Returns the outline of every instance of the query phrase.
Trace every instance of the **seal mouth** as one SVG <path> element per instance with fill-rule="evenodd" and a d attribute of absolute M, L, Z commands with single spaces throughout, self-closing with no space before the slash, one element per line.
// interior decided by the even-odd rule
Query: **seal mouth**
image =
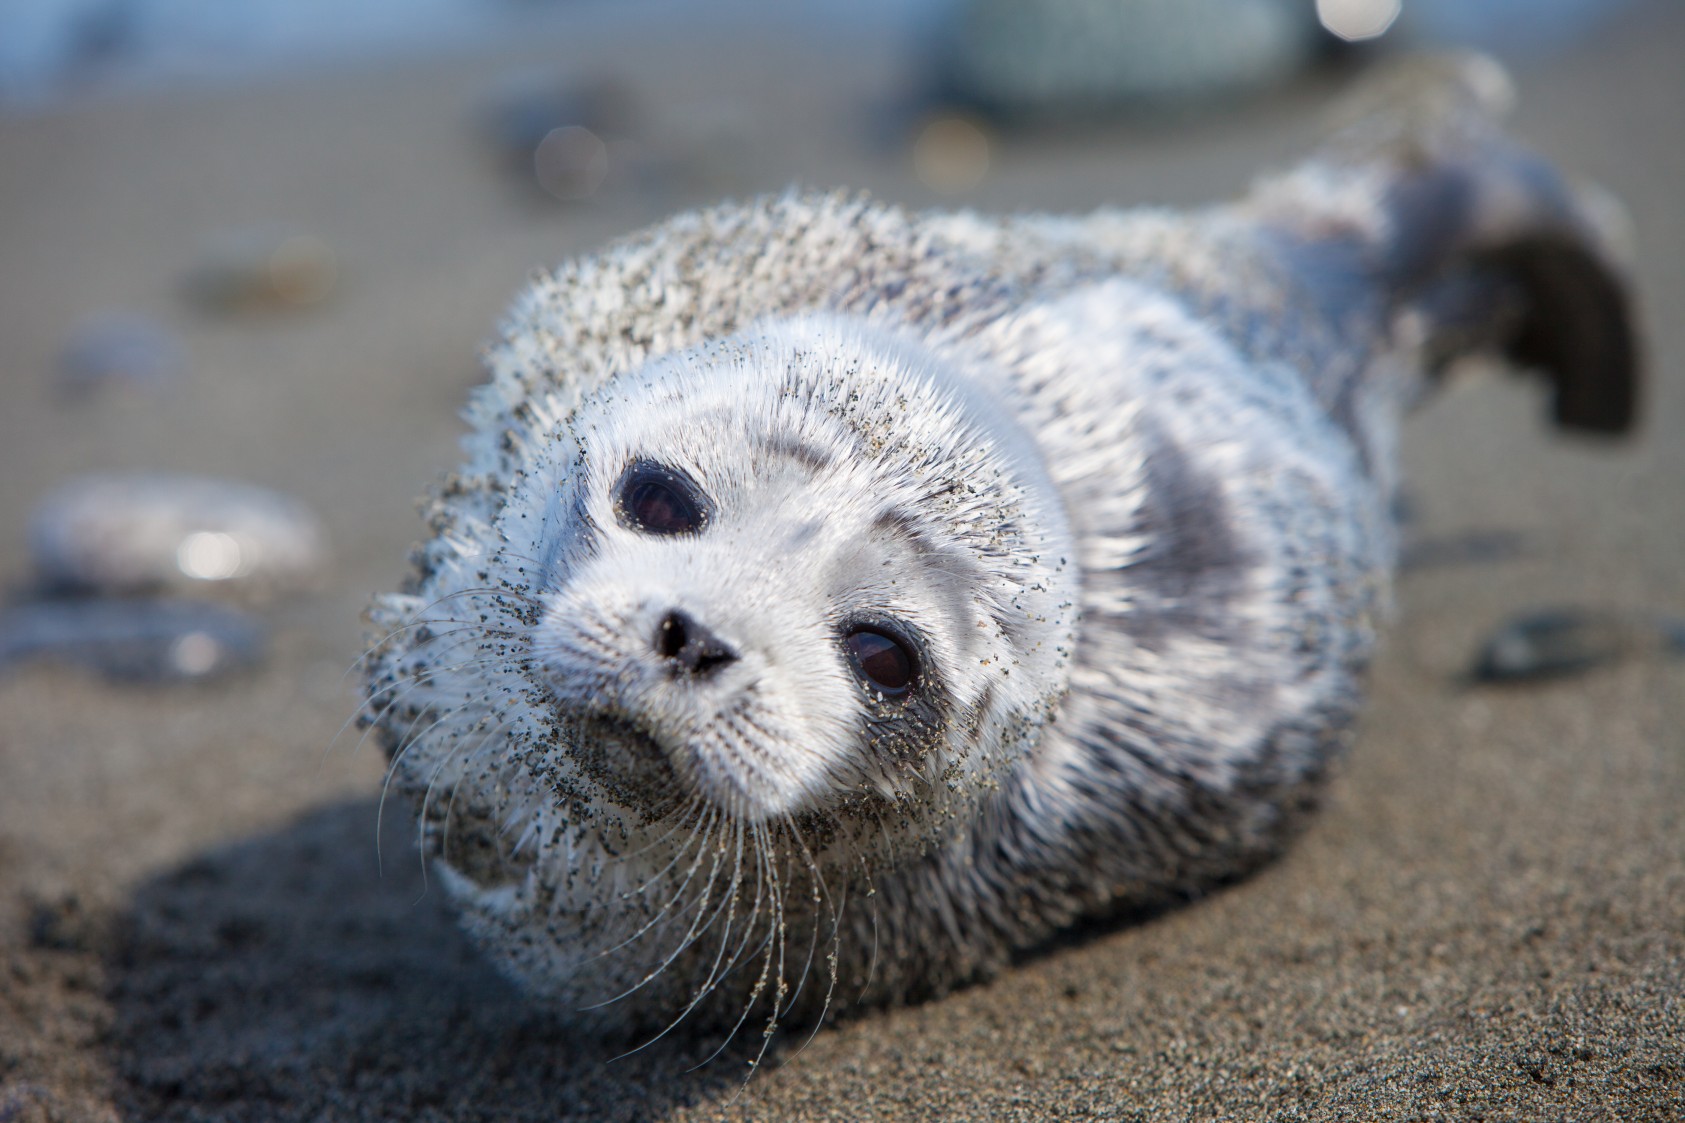
<path fill-rule="evenodd" d="M 566 730 L 574 746 L 570 755 L 605 798 L 648 821 L 666 817 L 696 796 L 680 775 L 662 741 L 640 724 L 619 714 L 599 713 L 581 716 L 569 715 Z"/>
<path fill-rule="evenodd" d="M 784 785 L 776 772 L 744 745 L 744 725 L 757 734 L 766 733 L 740 711 L 717 716 L 712 727 L 724 727 L 724 736 L 667 735 L 635 716 L 609 710 L 570 714 L 564 720 L 564 734 L 572 744 L 569 755 L 595 789 L 583 797 L 589 804 L 604 799 L 631 813 L 645 823 L 683 813 L 700 802 L 715 806 L 732 818 L 753 822 L 804 809 L 781 802 Z"/>

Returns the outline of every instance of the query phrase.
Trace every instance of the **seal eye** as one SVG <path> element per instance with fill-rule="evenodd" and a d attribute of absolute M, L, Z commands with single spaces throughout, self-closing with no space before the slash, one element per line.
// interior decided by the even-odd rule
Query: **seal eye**
<path fill-rule="evenodd" d="M 857 670 L 870 685 L 886 695 L 901 695 L 911 687 L 917 678 L 917 662 L 909 644 L 879 628 L 860 627 L 848 633 L 844 641 L 847 651 Z"/>
<path fill-rule="evenodd" d="M 705 499 L 694 483 L 680 472 L 649 461 L 638 461 L 629 466 L 617 486 L 616 513 L 623 526 L 650 534 L 666 536 L 698 532 L 707 522 L 708 507 Z"/>

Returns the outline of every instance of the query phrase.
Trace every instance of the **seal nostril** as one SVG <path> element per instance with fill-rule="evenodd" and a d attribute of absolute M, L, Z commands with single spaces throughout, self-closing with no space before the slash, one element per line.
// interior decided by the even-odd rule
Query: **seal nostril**
<path fill-rule="evenodd" d="M 663 616 L 656 638 L 655 648 L 663 658 L 674 661 L 689 674 L 704 675 L 736 661 L 739 656 L 735 650 L 685 613 L 675 610 Z"/>
<path fill-rule="evenodd" d="M 656 639 L 657 650 L 664 658 L 674 659 L 679 657 L 687 641 L 686 618 L 682 613 L 670 612 L 661 621 Z"/>

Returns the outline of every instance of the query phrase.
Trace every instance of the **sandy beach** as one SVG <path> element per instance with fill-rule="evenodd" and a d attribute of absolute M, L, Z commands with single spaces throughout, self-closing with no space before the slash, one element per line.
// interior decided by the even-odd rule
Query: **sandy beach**
<path fill-rule="evenodd" d="M 503 54 L 302 75 L 241 88 L 105 99 L 0 120 L 0 578 L 13 590 L 29 581 L 24 527 L 33 504 L 70 474 L 173 469 L 259 483 L 300 497 L 324 518 L 335 554 L 320 589 L 261 609 L 275 629 L 269 659 L 251 674 L 197 686 L 124 687 L 45 663 L 0 671 L 0 1120 L 1129 1119 L 1660 1121 L 1685 1118 L 1685 661 L 1643 656 L 1552 682 L 1500 688 L 1467 682 L 1473 652 L 1507 618 L 1554 605 L 1685 617 L 1685 12 L 1655 3 L 1565 55 L 1517 65 L 1518 136 L 1623 199 L 1633 221 L 1652 379 L 1637 439 L 1600 445 L 1552 434 L 1532 384 L 1495 375 L 1457 383 L 1409 422 L 1402 445 L 1414 551 L 1356 744 L 1312 826 L 1282 859 L 1245 882 L 1143 924 L 1085 931 L 989 983 L 919 1007 L 869 1013 L 780 1046 L 754 1074 L 733 1051 L 691 1073 L 718 1042 L 667 1040 L 617 1061 L 629 1043 L 578 1039 L 553 1025 L 475 957 L 419 865 L 400 807 L 377 821 L 384 761 L 350 729 L 368 596 L 397 586 L 421 526 L 413 501 L 456 462 L 457 411 L 478 377 L 475 352 L 526 275 L 689 205 L 801 184 L 857 186 L 904 205 L 1076 211 L 1107 203 L 1197 203 L 1225 197 L 1304 150 L 1337 83 L 1311 79 L 1227 113 L 1000 138 L 989 175 L 957 200 L 939 198 L 915 178 L 901 106 L 922 84 L 913 56 L 869 41 L 612 31 Z M 512 74 L 611 76 L 630 93 L 642 136 L 590 201 L 557 205 L 507 171 L 476 118 Z M 310 308 L 217 315 L 184 300 L 182 282 L 219 234 L 269 224 L 308 231 L 334 248 L 340 277 L 326 300 Z M 173 388 L 62 399 L 52 373 L 75 325 L 110 308 L 150 317 L 184 341 L 186 370 Z M 1503 551 L 1461 548 L 1498 535 Z"/>

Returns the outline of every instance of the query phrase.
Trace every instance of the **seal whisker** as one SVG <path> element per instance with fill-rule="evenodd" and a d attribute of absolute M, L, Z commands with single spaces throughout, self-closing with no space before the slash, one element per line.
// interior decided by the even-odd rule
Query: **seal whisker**
<path fill-rule="evenodd" d="M 488 750 L 494 738 L 506 730 L 510 724 L 507 718 L 494 724 L 475 746 L 459 758 L 454 754 L 446 755 L 435 770 L 423 797 L 417 820 L 424 825 L 428 822 L 428 802 L 438 778 L 447 764 L 455 761 L 460 771 L 464 773 L 477 757 Z M 466 776 L 460 774 L 452 785 L 444 816 L 444 821 L 438 852 L 442 855 L 450 855 L 450 836 L 453 812 L 459 792 Z M 422 864 L 423 887 L 422 892 L 424 896 L 428 888 L 428 870 L 425 860 Z"/>
<path fill-rule="evenodd" d="M 398 773 L 399 761 L 413 745 L 413 741 L 401 745 L 386 769 L 383 777 L 380 795 L 377 801 L 377 810 L 375 826 L 375 835 L 377 866 L 377 874 L 384 877 L 384 862 L 382 837 L 385 805 L 393 779 Z M 425 860 L 425 823 L 418 819 L 415 825 L 418 855 L 424 866 Z"/>
<path fill-rule="evenodd" d="M 690 1071 L 709 1063 L 728 1047 L 769 986 L 775 954 L 780 911 L 777 895 L 776 876 L 766 858 L 764 847 L 757 844 L 758 858 L 762 863 L 772 896 L 771 905 L 768 911 L 766 930 L 750 961 L 759 960 L 759 970 L 746 998 L 741 1007 L 741 1011 L 729 1034 L 711 1054 Z M 758 831 L 761 824 L 755 824 L 754 829 Z"/>
<path fill-rule="evenodd" d="M 871 950 L 867 960 L 865 976 L 861 985 L 861 993 L 869 993 L 879 960 L 880 942 L 877 889 L 868 855 L 863 848 L 855 852 L 859 863 L 865 901 L 872 928 Z M 874 818 L 878 824 L 880 831 L 887 832 L 881 813 L 874 809 Z"/>
<path fill-rule="evenodd" d="M 672 1025 L 676 1025 L 699 1003 L 711 993 L 719 981 L 739 903 L 743 868 L 745 827 L 741 819 L 732 822 L 733 832 L 733 866 L 731 878 L 722 897 L 722 903 L 726 905 L 724 924 L 715 956 L 701 984 L 695 988 L 695 995 L 690 1004 L 674 1020 Z"/>
<path fill-rule="evenodd" d="M 675 814 L 675 822 L 657 838 L 637 849 L 628 852 L 623 856 L 628 861 L 660 848 L 675 834 L 686 834 L 685 841 L 666 866 L 643 882 L 636 890 L 631 891 L 634 895 L 642 893 L 652 881 L 665 873 L 688 848 L 694 838 L 693 823 L 708 810 L 707 802 L 698 795 L 689 795 Z"/>
<path fill-rule="evenodd" d="M 667 898 L 653 916 L 631 934 L 617 944 L 594 953 L 588 959 L 602 958 L 625 947 L 658 925 L 664 923 L 674 915 L 672 907 L 682 896 L 692 877 L 707 854 L 707 839 L 711 837 L 713 819 L 702 832 L 694 832 L 676 852 L 666 867 L 641 883 L 637 889 L 628 891 L 622 896 L 639 896 L 682 859 L 692 844 L 696 843 L 696 856 L 689 870 L 671 896 Z M 699 802 L 699 814 L 707 808 Z M 683 915 L 683 909 L 676 915 Z M 717 809 L 712 809 L 717 817 Z"/>
<path fill-rule="evenodd" d="M 776 1032 L 789 988 L 785 971 L 785 961 L 787 925 L 782 884 L 774 862 L 769 861 L 768 866 L 773 888 L 773 908 L 769 922 L 777 937 L 774 945 L 769 943 L 766 955 L 769 970 L 776 951 L 776 982 L 774 986 L 773 1005 L 762 1033 L 762 1041 L 754 1057 L 749 1063 L 750 1075 L 759 1067 Z M 757 997 L 765 987 L 765 972 L 754 989 Z M 740 1095 L 749 1080 L 747 1074 L 745 1080 L 733 1096 Z"/>
<path fill-rule="evenodd" d="M 791 1060 L 800 1055 L 818 1034 L 831 1007 L 840 975 L 841 943 L 841 921 L 847 902 L 847 890 L 845 885 L 842 901 L 834 908 L 830 909 L 831 923 L 830 949 L 827 954 L 827 988 L 818 1013 L 813 1019 L 808 1034 L 790 1056 Z"/>
<path fill-rule="evenodd" d="M 636 939 L 643 931 L 676 915 L 682 916 L 693 907 L 702 909 L 708 897 L 706 892 L 699 893 L 696 899 L 688 904 L 680 904 L 695 875 L 710 853 L 715 853 L 713 846 L 714 832 L 722 827 L 723 813 L 716 807 L 708 806 L 708 821 L 696 840 L 696 854 L 680 883 L 664 901 L 656 913 L 644 927 L 627 940 Z M 711 884 L 711 880 L 704 883 L 704 888 Z M 688 839 L 684 847 L 691 845 Z M 681 847 L 680 857 L 685 853 Z"/>
<path fill-rule="evenodd" d="M 618 1002 L 640 990 L 660 976 L 678 956 L 690 947 L 700 933 L 711 927 L 726 906 L 729 895 L 723 893 L 720 903 L 709 913 L 708 907 L 719 872 L 725 862 L 731 848 L 723 844 L 715 845 L 710 837 L 709 843 L 716 857 L 699 896 L 697 916 L 677 946 L 652 970 L 647 973 L 634 985 L 611 998 L 582 1008 L 587 1011 L 600 1009 Z M 652 1043 L 654 1038 L 637 1047 L 640 1049 Z"/>
<path fill-rule="evenodd" d="M 444 712 L 432 723 L 413 736 L 406 736 L 398 741 L 398 747 L 385 771 L 377 807 L 375 830 L 376 840 L 377 871 L 383 871 L 383 858 L 380 841 L 385 804 L 394 778 L 399 775 L 403 759 L 426 733 L 449 721 L 459 714 L 476 706 L 471 700 L 465 702 Z M 411 731 L 428 714 L 428 710 L 420 710 L 411 724 Z M 418 820 L 418 830 L 424 825 Z"/>
<path fill-rule="evenodd" d="M 484 621 L 447 616 L 418 618 L 387 630 L 366 646 L 363 652 L 350 663 L 340 677 L 342 681 L 358 670 L 367 671 L 369 662 L 378 652 L 412 633 L 427 628 L 431 633 L 412 648 L 464 630 L 484 631 L 488 628 Z M 519 630 L 511 629 L 506 636 L 512 640 L 524 638 Z M 455 625 L 456 627 L 440 629 L 439 624 Z"/>
<path fill-rule="evenodd" d="M 431 656 L 454 652 L 474 644 L 481 645 L 482 653 L 474 658 L 454 664 L 431 666 L 394 676 L 385 685 L 369 691 L 362 712 L 354 715 L 341 727 L 340 734 L 369 710 L 368 704 L 377 701 L 383 696 L 404 686 L 417 686 L 433 682 L 461 671 L 480 668 L 501 669 L 507 666 L 507 653 L 485 650 L 487 639 L 506 639 L 519 643 L 518 637 L 488 636 L 482 630 L 455 642 L 441 652 L 427 652 Z M 369 719 L 370 726 L 378 725 L 386 711 L 382 712 Z"/>
<path fill-rule="evenodd" d="M 365 648 L 361 656 L 351 664 L 346 673 L 356 669 L 375 654 L 409 632 L 436 623 L 470 624 L 474 622 L 457 617 L 438 617 L 429 615 L 433 610 L 459 598 L 478 597 L 491 597 L 491 609 L 517 623 L 521 620 L 502 603 L 502 598 L 506 597 L 537 605 L 537 599 L 515 590 L 482 587 L 459 589 L 442 595 L 423 607 L 414 611 L 404 623 L 388 629 Z M 483 625 L 487 622 L 483 617 L 479 622 Z"/>
<path fill-rule="evenodd" d="M 619 1060 L 643 1050 L 663 1038 L 674 1029 L 712 992 L 715 981 L 714 973 L 723 955 L 730 929 L 730 914 L 728 913 L 726 936 L 722 938 L 721 947 L 704 983 L 696 989 L 691 1001 L 659 1032 L 633 1049 L 611 1059 Z M 721 904 L 710 918 L 703 930 L 712 926 L 719 916 L 720 909 L 725 908 L 728 902 L 735 907 L 737 877 L 741 870 L 743 825 L 740 819 L 733 823 L 736 846 L 730 848 L 722 846 L 720 850 L 732 849 L 736 856 L 732 885 L 722 896 Z M 657 974 L 666 969 L 677 955 L 690 945 L 698 934 L 694 930 L 657 970 Z M 638 985 L 652 981 L 652 976 Z M 712 889 L 712 877 L 707 888 Z"/>
<path fill-rule="evenodd" d="M 782 826 L 795 845 L 796 852 L 800 854 L 809 879 L 811 892 L 810 945 L 800 978 L 790 1000 L 790 1007 L 796 1008 L 809 975 L 818 946 L 821 907 L 830 914 L 832 953 L 827 957 L 830 964 L 829 981 L 815 1025 L 819 1024 L 829 1010 L 837 979 L 836 965 L 839 936 L 840 911 L 831 898 L 822 873 L 792 816 L 786 813 L 782 818 Z M 768 849 L 773 849 L 769 840 Z"/>
<path fill-rule="evenodd" d="M 417 733 L 415 726 L 431 711 L 431 707 L 420 707 L 407 728 L 392 741 L 394 761 L 404 748 L 413 743 L 417 736 L 423 736 L 454 715 L 474 707 L 473 699 L 468 699 L 459 705 L 445 711 L 439 721 Z M 402 700 L 412 692 L 432 684 L 435 672 L 425 676 L 419 676 L 405 683 L 405 689 L 390 699 L 377 716 L 370 721 L 369 729 L 374 728 L 374 723 L 383 719 Z M 457 664 L 451 670 L 471 669 L 493 666 L 495 657 L 484 656 Z M 363 737 L 356 745 L 361 746 Z M 365 729 L 364 738 L 369 730 Z"/>
<path fill-rule="evenodd" d="M 760 824 L 750 824 L 750 834 L 756 865 L 756 895 L 753 908 L 745 925 L 744 935 L 730 962 L 720 976 L 720 982 L 741 963 L 751 963 L 760 958 L 763 950 L 769 947 L 774 935 L 777 912 L 775 906 L 768 910 L 768 926 L 754 950 L 745 961 L 743 954 L 756 934 L 755 921 L 759 919 L 763 900 L 763 889 L 770 887 L 771 881 L 766 863 L 766 854 L 762 838 L 756 837 L 763 831 Z M 764 970 L 763 976 L 753 987 L 736 1020 L 717 1046 L 709 1055 L 686 1071 L 695 1071 L 712 1062 L 730 1045 L 748 1018 L 764 987 Z"/>
<path fill-rule="evenodd" d="M 423 674 L 397 679 L 378 689 L 372 690 L 365 696 L 364 706 L 346 720 L 324 748 L 318 767 L 324 763 L 341 737 L 356 723 L 365 722 L 364 732 L 350 751 L 354 754 L 368 736 L 370 730 L 376 728 L 399 701 L 411 691 L 434 681 L 438 678 L 455 672 L 503 665 L 501 657 L 487 655 L 446 667 L 431 668 Z M 378 712 L 368 716 L 370 705 L 389 694 L 393 695 Z M 453 645 L 452 650 L 461 645 Z"/>

